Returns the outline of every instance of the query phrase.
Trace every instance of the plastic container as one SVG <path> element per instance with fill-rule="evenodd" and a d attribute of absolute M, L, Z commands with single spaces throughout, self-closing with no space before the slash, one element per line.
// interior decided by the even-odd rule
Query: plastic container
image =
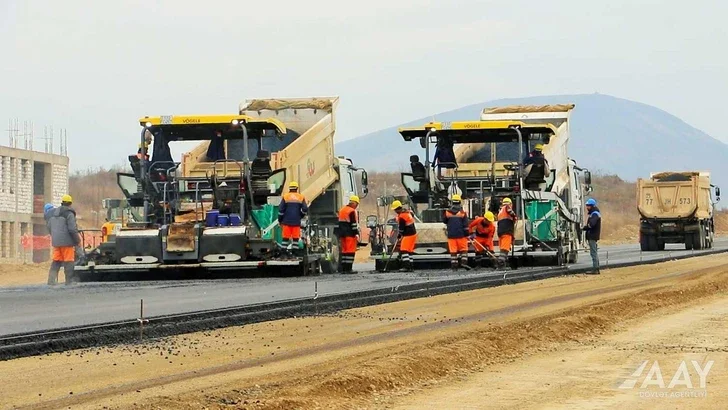
<path fill-rule="evenodd" d="M 230 219 L 229 215 L 225 214 L 220 214 L 217 219 L 218 225 L 219 226 L 228 226 L 230 221 Z"/>
<path fill-rule="evenodd" d="M 239 214 L 230 214 L 230 225 L 233 226 L 240 226 L 241 224 L 241 219 Z"/>
<path fill-rule="evenodd" d="M 213 227 L 218 225 L 219 210 L 210 210 L 206 212 L 206 217 L 205 219 L 207 228 L 208 227 Z"/>

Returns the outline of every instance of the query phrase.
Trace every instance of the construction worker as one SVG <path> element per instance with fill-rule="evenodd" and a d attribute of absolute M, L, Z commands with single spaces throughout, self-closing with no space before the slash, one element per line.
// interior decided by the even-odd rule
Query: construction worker
<path fill-rule="evenodd" d="M 467 270 L 472 269 L 467 265 L 468 259 L 468 219 L 467 214 L 463 211 L 461 203 L 461 196 L 458 194 L 453 194 L 451 200 L 451 208 L 445 211 L 443 221 L 447 227 L 448 246 L 451 257 L 451 266 L 454 271 L 461 267 Z"/>
<path fill-rule="evenodd" d="M 299 244 L 301 236 L 301 224 L 302 218 L 306 216 L 308 208 L 305 198 L 299 191 L 299 184 L 293 180 L 289 185 L 289 192 L 283 195 L 279 208 L 279 212 L 278 221 L 282 228 L 283 245 L 289 252 L 293 248 L 299 249 Z"/>
<path fill-rule="evenodd" d="M 476 262 L 479 266 L 483 264 L 483 256 L 494 251 L 493 239 L 495 234 L 495 215 L 490 211 L 486 211 L 483 217 L 478 217 L 470 223 L 469 227 L 471 235 L 470 239 L 475 242 L 474 246 L 476 251 Z"/>
<path fill-rule="evenodd" d="M 588 214 L 587 224 L 583 229 L 586 233 L 586 238 L 588 242 L 593 265 L 593 269 L 592 274 L 600 274 L 600 266 L 598 252 L 598 242 L 600 238 L 601 224 L 601 215 L 595 199 L 591 198 L 586 201 L 586 207 Z"/>
<path fill-rule="evenodd" d="M 391 209 L 395 211 L 397 215 L 395 219 L 398 224 L 398 239 L 400 242 L 400 255 L 402 263 L 402 271 L 412 272 L 413 268 L 412 255 L 414 252 L 417 236 L 414 217 L 412 215 L 409 211 L 404 209 L 402 204 L 399 200 L 395 200 L 391 205 Z"/>
<path fill-rule="evenodd" d="M 340 210 L 338 216 L 338 232 L 340 247 L 340 251 L 341 273 L 353 273 L 353 265 L 359 240 L 359 236 L 358 215 L 357 211 L 360 201 L 359 196 L 353 195 L 349 198 L 349 203 Z"/>
<path fill-rule="evenodd" d="M 523 172 L 525 189 L 530 190 L 540 190 L 545 186 L 546 180 L 550 175 L 550 167 L 546 159 L 543 154 L 543 144 L 537 144 L 534 149 L 523 161 Z"/>
<path fill-rule="evenodd" d="M 139 160 L 144 159 L 148 161 L 149 160 L 148 149 L 148 143 L 143 144 L 139 142 L 138 146 L 138 150 L 136 155 Z M 147 149 L 146 150 L 146 154 L 143 153 L 143 148 Z"/>
<path fill-rule="evenodd" d="M 61 267 L 63 267 L 65 276 L 65 284 L 68 285 L 75 281 L 74 271 L 76 246 L 79 246 L 81 241 L 76 222 L 76 213 L 71 207 L 73 201 L 71 195 L 63 195 L 61 206 L 50 211 L 50 215 L 47 224 L 51 237 L 51 244 L 53 248 L 51 266 L 49 272 L 48 285 L 55 285 Z"/>
<path fill-rule="evenodd" d="M 512 200 L 507 197 L 502 200 L 501 208 L 498 215 L 497 232 L 499 240 L 499 245 L 500 253 L 505 262 L 507 260 L 513 245 L 517 216 L 512 207 Z"/>
<path fill-rule="evenodd" d="M 101 229 L 102 239 L 102 243 L 104 243 L 108 241 L 109 240 L 109 236 L 113 235 L 116 227 L 116 225 L 114 222 L 110 221 L 108 217 L 106 219 L 105 217 L 105 222 L 102 226 Z"/>

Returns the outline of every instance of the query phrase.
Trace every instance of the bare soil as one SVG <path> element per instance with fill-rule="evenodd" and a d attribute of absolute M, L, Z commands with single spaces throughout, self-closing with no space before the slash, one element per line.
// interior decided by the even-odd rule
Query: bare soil
<path fill-rule="evenodd" d="M 728 284 L 728 257 L 716 255 L 649 266 L 604 271 L 601 276 L 574 276 L 349 310 L 330 316 L 298 318 L 182 336 L 134 346 L 84 350 L 0 363 L 4 381 L 0 386 L 0 407 L 57 408 L 231 409 L 236 408 L 275 409 L 308 408 L 410 408 L 557 407 L 625 407 L 651 406 L 630 396 L 636 392 L 613 391 L 617 369 L 630 368 L 638 358 L 651 359 L 658 353 L 669 355 L 666 365 L 680 358 L 680 346 L 690 352 L 703 350 L 718 363 L 726 361 L 724 341 L 728 335 L 725 320 Z M 708 397 L 691 403 L 692 407 L 719 408 L 727 401 L 725 370 L 715 366 L 707 389 Z M 665 325 L 677 319 L 687 327 Z M 466 397 L 458 397 L 462 388 L 470 389 Z"/>
<path fill-rule="evenodd" d="M 44 263 L 40 264 L 0 264 L 0 286 L 15 286 L 22 285 L 43 284 L 47 283 L 48 273 L 50 265 L 49 263 Z M 60 276 L 62 277 L 62 272 Z"/>

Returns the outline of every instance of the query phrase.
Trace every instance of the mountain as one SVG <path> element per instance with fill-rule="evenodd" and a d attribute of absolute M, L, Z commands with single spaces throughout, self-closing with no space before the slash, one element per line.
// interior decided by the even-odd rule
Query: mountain
<path fill-rule="evenodd" d="M 601 94 L 584 94 L 580 95 L 545 96 L 496 100 L 472 105 L 411 121 L 400 126 L 422 125 L 433 118 L 438 121 L 452 121 L 477 119 L 484 107 L 518 104 L 543 104 L 572 103 L 576 105 L 571 117 L 571 141 L 569 149 L 570 156 L 581 166 L 603 173 L 616 174 L 626 180 L 634 180 L 656 171 L 703 170 L 711 172 L 714 184 L 728 188 L 728 145 L 691 126 L 680 119 L 653 106 Z M 399 125 L 338 143 L 336 147 L 337 155 L 345 155 L 353 159 L 356 164 L 372 171 L 398 171 L 409 167 L 409 155 L 418 154 L 423 159 L 424 153 L 417 142 L 406 143 L 397 132 Z M 370 147 L 386 147 L 377 150 Z"/>

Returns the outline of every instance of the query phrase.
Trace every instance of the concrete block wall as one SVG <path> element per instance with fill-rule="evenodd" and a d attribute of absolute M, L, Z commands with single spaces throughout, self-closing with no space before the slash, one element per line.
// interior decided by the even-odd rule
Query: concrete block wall
<path fill-rule="evenodd" d="M 31 160 L 2 156 L 0 160 L 1 165 L 0 174 L 0 211 L 8 212 L 31 213 L 33 201 L 32 197 L 33 175 L 33 164 Z"/>
<path fill-rule="evenodd" d="M 68 193 L 68 166 L 64 165 L 54 164 L 52 166 L 52 203 L 56 205 L 60 205 L 62 196 Z"/>

